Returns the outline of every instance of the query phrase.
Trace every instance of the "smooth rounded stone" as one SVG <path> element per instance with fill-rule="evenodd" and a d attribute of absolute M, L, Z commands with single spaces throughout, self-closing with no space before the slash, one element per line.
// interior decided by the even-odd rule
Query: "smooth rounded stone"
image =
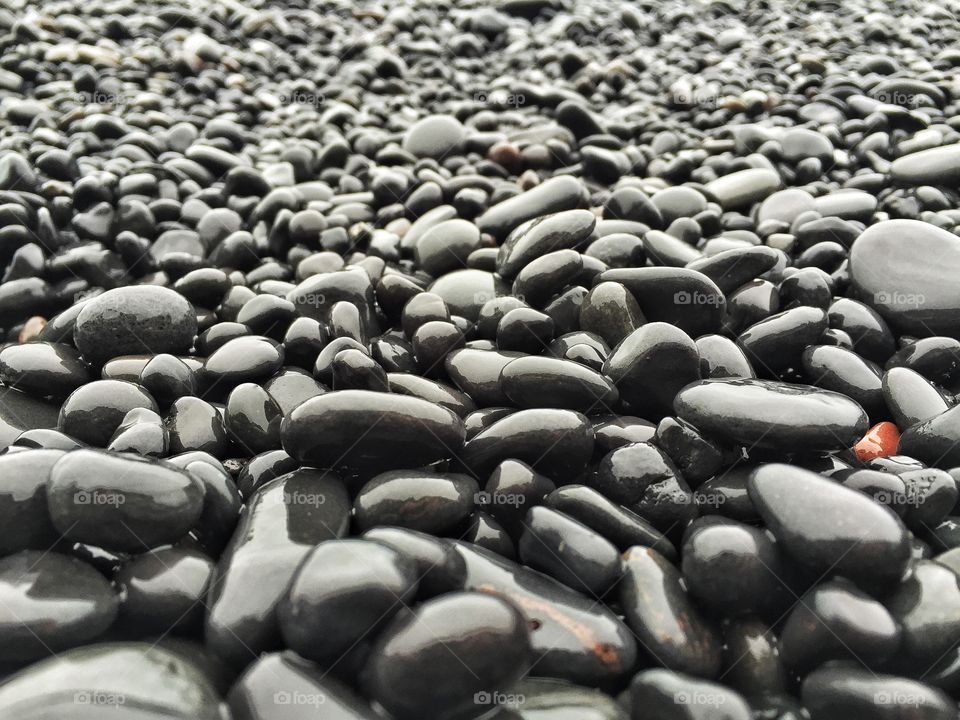
<path fill-rule="evenodd" d="M 85 358 L 94 363 L 99 363 L 116 356 L 135 353 L 181 353 L 190 349 L 197 331 L 196 313 L 190 303 L 179 294 L 167 288 L 143 285 L 112 289 L 85 303 L 76 320 L 73 340 Z"/>
<path fill-rule="evenodd" d="M 803 682 L 801 693 L 802 701 L 812 720 L 901 720 L 907 718 L 922 718 L 926 720 L 949 720 L 956 716 L 955 704 L 945 693 L 921 682 L 897 676 L 877 674 L 871 671 L 855 667 L 825 666 L 807 675 Z"/>
<path fill-rule="evenodd" d="M 726 618 L 762 613 L 782 605 L 790 596 L 783 584 L 784 568 L 777 545 L 763 530 L 732 520 L 716 516 L 696 518 L 684 531 L 681 569 L 688 592 L 704 607 Z"/>
<path fill-rule="evenodd" d="M 304 401 L 327 392 L 327 388 L 316 380 L 307 372 L 295 367 L 288 366 L 283 368 L 263 384 L 263 388 L 276 403 L 284 416 Z"/>
<path fill-rule="evenodd" d="M 721 640 L 719 632 L 701 614 L 684 588 L 681 573 L 662 556 L 651 548 L 633 547 L 623 554 L 624 574 L 618 586 L 619 600 L 628 623 L 649 656 L 650 661 L 665 668 L 705 678 L 717 677 L 721 664 Z"/>
<path fill-rule="evenodd" d="M 86 447 L 86 445 L 56 430 L 50 429 L 35 429 L 22 432 L 11 445 L 13 447 L 33 449 L 70 450 Z"/>
<path fill-rule="evenodd" d="M 904 482 L 906 490 L 904 501 L 904 521 L 910 528 L 919 533 L 937 525 L 947 517 L 956 504 L 960 494 L 954 477 L 945 471 L 932 468 L 919 468 L 899 473 L 899 477 Z"/>
<path fill-rule="evenodd" d="M 714 379 L 737 378 L 749 379 L 755 377 L 755 373 L 742 349 L 731 340 L 721 335 L 712 334 L 702 336 L 696 339 L 696 344 L 700 357 L 701 377 L 705 379 Z"/>
<path fill-rule="evenodd" d="M 594 454 L 595 458 L 600 458 L 615 449 L 631 443 L 644 442 L 652 440 L 656 432 L 656 425 L 649 421 L 635 416 L 623 415 L 605 415 L 594 420 L 595 446 Z"/>
<path fill-rule="evenodd" d="M 551 492 L 545 499 L 545 505 L 561 512 L 595 531 L 622 551 L 636 545 L 651 547 L 673 563 L 678 555 L 671 541 L 652 525 L 632 511 L 611 501 L 592 488 L 581 485 L 566 485 Z"/>
<path fill-rule="evenodd" d="M 471 321 L 476 321 L 482 306 L 488 301 L 507 293 L 507 287 L 492 273 L 474 269 L 464 269 L 448 273 L 437 279 L 428 287 L 428 291 L 440 297 L 447 305 L 451 313 L 461 316 Z"/>
<path fill-rule="evenodd" d="M 481 232 L 473 223 L 460 219 L 453 219 L 441 222 L 427 230 L 414 246 L 414 258 L 419 268 L 433 277 L 437 277 L 447 272 L 467 267 L 467 259 L 472 252 L 481 246 Z"/>
<path fill-rule="evenodd" d="M 960 179 L 960 143 L 916 151 L 894 159 L 890 166 L 890 176 L 895 182 L 916 186 L 923 185 L 952 186 Z"/>
<path fill-rule="evenodd" d="M 554 358 L 530 356 L 514 359 L 506 364 L 500 374 L 500 383 L 504 393 L 510 402 L 521 408 L 553 407 L 574 410 L 588 414 L 594 414 L 611 411 L 618 401 L 619 394 L 613 384 L 602 375 L 578 363 Z M 551 389 L 546 395 L 542 390 L 545 386 Z"/>
<path fill-rule="evenodd" d="M 283 414 L 279 406 L 266 390 L 254 383 L 243 383 L 232 390 L 227 400 L 224 418 L 225 427 L 230 440 L 248 455 L 253 455 L 280 448 L 280 428 Z"/>
<path fill-rule="evenodd" d="M 283 365 L 284 357 L 283 346 L 268 338 L 260 336 L 246 336 L 230 340 L 211 354 L 206 360 L 200 373 L 203 385 L 209 389 L 215 389 L 220 394 L 225 394 L 232 387 L 245 382 L 261 381 L 272 376 Z"/>
<path fill-rule="evenodd" d="M 496 238 L 506 238 L 509 233 L 526 221 L 562 211 L 578 209 L 587 206 L 587 191 L 579 180 L 569 175 L 560 175 L 549 179 L 522 193 L 504 200 L 490 207 L 476 219 L 476 223 L 482 232 L 492 235 Z M 502 265 L 498 257 L 498 270 L 502 269 Z M 587 236 L 592 231 L 592 227 L 586 232 Z"/>
<path fill-rule="evenodd" d="M 651 199 L 652 204 L 659 210 L 663 218 L 664 225 L 667 226 L 678 218 L 692 217 L 707 208 L 707 199 L 697 190 L 691 187 L 677 186 L 665 188 L 654 193 Z"/>
<path fill-rule="evenodd" d="M 203 605 L 215 565 L 209 557 L 197 550 L 174 546 L 143 553 L 121 566 L 113 578 L 121 597 L 118 623 L 140 635 L 163 634 L 172 631 L 195 632 L 202 627 Z"/>
<path fill-rule="evenodd" d="M 197 386 L 195 374 L 181 359 L 169 354 L 158 354 L 146 363 L 139 375 L 138 381 L 151 395 L 161 408 L 166 408 L 181 397 L 197 395 Z"/>
<path fill-rule="evenodd" d="M 93 720 L 110 716 L 133 720 L 143 718 L 191 718 L 195 720 L 220 720 L 220 695 L 211 677 L 206 674 L 200 658 L 145 642 L 107 642 L 75 648 L 38 662 L 21 672 L 7 678 L 0 686 L 0 714 L 32 720 L 61 717 L 77 720 Z"/>
<path fill-rule="evenodd" d="M 952 385 L 957 377 L 960 377 L 960 341 L 953 338 L 941 337 L 921 338 L 907 345 L 888 358 L 885 366 L 887 370 L 897 367 L 903 367 L 913 370 L 932 382 L 946 386 Z"/>
<path fill-rule="evenodd" d="M 496 333 L 496 347 L 502 352 L 509 352 L 513 351 L 531 354 L 537 354 L 547 347 L 557 331 L 555 320 L 549 315 L 530 308 L 523 307 L 511 310 L 503 316 L 497 326 Z"/>
<path fill-rule="evenodd" d="M 300 469 L 275 479 L 260 487 L 248 498 L 233 536 L 218 563 L 206 602 L 205 645 L 212 653 L 232 667 L 241 668 L 256 660 L 259 654 L 282 646 L 276 610 L 298 566 L 314 546 L 327 540 L 343 537 L 349 532 L 350 500 L 343 482 L 337 476 L 319 470 Z"/>
<path fill-rule="evenodd" d="M 900 520 L 890 509 L 875 502 L 868 497 L 808 470 L 784 464 L 760 465 L 752 474 L 748 483 L 750 497 L 766 526 L 774 535 L 782 549 L 802 565 L 817 573 L 834 572 L 865 586 L 886 585 L 900 579 L 910 559 L 908 532 Z"/>
<path fill-rule="evenodd" d="M 515 538 L 523 531 L 528 510 L 534 506 L 542 505 L 546 496 L 557 488 L 551 480 L 536 472 L 527 464 L 517 460 L 507 459 L 500 463 L 489 476 L 483 490 L 478 496 L 478 504 L 508 531 Z"/>
<path fill-rule="evenodd" d="M 885 405 L 898 428 L 908 428 L 915 424 L 927 421 L 940 415 L 948 410 L 949 406 L 943 395 L 931 382 L 915 371 L 905 367 L 893 367 L 882 375 L 882 395 Z"/>
<path fill-rule="evenodd" d="M 366 636 L 377 631 L 416 594 L 418 583 L 415 565 L 392 548 L 366 540 L 330 540 L 320 544 L 307 555 L 291 580 L 290 587 L 278 607 L 278 622 L 286 645 L 304 658 L 326 664 L 337 661 Z"/>
<path fill-rule="evenodd" d="M 515 459 L 528 464 L 535 470 L 556 481 L 572 479 L 585 468 L 593 452 L 594 436 L 591 424 L 584 415 L 570 410 L 537 408 L 522 410 L 504 417 L 478 433 L 466 443 L 460 456 L 465 466 L 477 477 L 486 477 L 505 459 Z"/>
<path fill-rule="evenodd" d="M 604 270 L 597 278 L 596 282 L 617 282 L 625 286 L 635 298 L 640 309 L 646 319 L 651 322 L 664 322 L 675 326 L 694 338 L 720 330 L 726 307 L 726 299 L 714 282 L 698 271 L 685 268 L 643 267 Z"/>
<path fill-rule="evenodd" d="M 45 550 L 41 551 L 25 550 L 0 559 L 0 636 L 0 661 L 25 663 L 92 641 L 101 636 L 114 622 L 119 604 L 117 596 L 107 580 L 81 560 Z"/>
<path fill-rule="evenodd" d="M 60 410 L 57 429 L 66 434 L 90 445 L 105 447 L 130 410 L 141 408 L 157 412 L 158 408 L 154 400 L 142 386 L 129 382 L 117 380 L 95 380 L 76 389 L 64 402 Z"/>
<path fill-rule="evenodd" d="M 902 639 L 894 662 L 912 674 L 918 668 L 925 669 L 940 660 L 960 639 L 960 579 L 953 570 L 939 563 L 928 560 L 919 560 L 913 565 L 911 573 L 892 594 L 883 600 L 894 619 L 902 629 Z"/>
<path fill-rule="evenodd" d="M 723 328 L 726 333 L 734 335 L 739 333 L 756 323 L 759 323 L 776 314 L 780 311 L 781 299 L 781 292 L 774 284 L 768 281 L 758 279 L 746 283 L 730 295 L 727 304 L 727 313 L 724 319 Z"/>
<path fill-rule="evenodd" d="M 418 327 L 411 339 L 412 344 L 420 372 L 429 377 L 438 377 L 442 375 L 444 359 L 452 351 L 463 347 L 465 343 L 463 334 L 452 322 L 438 321 L 430 321 Z M 382 372 L 378 364 L 377 369 Z"/>
<path fill-rule="evenodd" d="M 241 720 L 309 720 L 321 715 L 339 720 L 379 720 L 382 716 L 375 711 L 355 691 L 329 675 L 329 671 L 290 652 L 267 653 L 256 659 L 231 688 L 227 697 L 227 703 L 233 718 Z"/>
<path fill-rule="evenodd" d="M 884 220 L 867 228 L 855 241 L 850 251 L 849 263 L 851 287 L 863 301 L 872 307 L 898 332 L 924 337 L 933 335 L 960 336 L 960 312 L 950 280 L 960 269 L 960 237 L 928 223 L 906 219 Z"/>
<path fill-rule="evenodd" d="M 853 342 L 855 351 L 867 360 L 883 364 L 896 350 L 895 340 L 889 327 L 876 311 L 864 304 L 848 298 L 836 298 L 828 310 L 828 319 L 831 328 L 842 330 L 847 333 Z"/>
<path fill-rule="evenodd" d="M 518 554 L 524 564 L 549 575 L 575 590 L 599 597 L 603 595 L 619 578 L 621 570 L 620 555 L 616 547 L 598 533 L 563 513 L 546 507 L 538 506 L 530 508 L 523 523 L 523 531 L 518 542 Z"/>
<path fill-rule="evenodd" d="M 658 230 L 649 230 L 643 237 L 645 251 L 650 261 L 655 265 L 682 268 L 702 258 L 702 253 L 686 241 L 669 233 Z"/>
<path fill-rule="evenodd" d="M 522 611 L 529 629 L 534 662 L 529 675 L 558 678 L 593 687 L 619 681 L 634 668 L 637 658 L 637 643 L 629 628 L 608 607 L 571 589 L 550 577 L 473 545 L 457 542 L 455 547 L 467 565 L 463 589 L 482 592 L 502 598 Z"/>
<path fill-rule="evenodd" d="M 753 324 L 740 334 L 737 340 L 758 371 L 762 370 L 771 375 L 793 366 L 807 346 L 817 343 L 828 327 L 827 313 L 818 308 L 802 306 L 778 313 Z"/>
<path fill-rule="evenodd" d="M 100 451 L 82 449 L 65 454 L 52 468 L 47 489 L 47 502 L 53 525 L 65 538 L 120 552 L 139 552 L 178 541 L 191 529 L 199 518 L 203 507 L 204 489 L 202 484 L 175 466 L 129 455 L 116 455 Z"/>
<path fill-rule="evenodd" d="M 382 526 L 392 526 L 412 529 L 435 535 L 442 535 L 453 531 L 462 524 L 473 509 L 479 490 L 477 482 L 468 475 L 428 471 L 398 470 L 377 474 L 361 488 L 354 501 L 354 520 L 359 530 Z"/>
<path fill-rule="evenodd" d="M 50 519 L 47 508 L 46 487 L 51 469 L 65 453 L 58 449 L 36 449 L 0 455 L 0 475 L 3 479 L 3 491 L 0 495 L 0 525 L 5 529 L 0 539 L 0 554 L 7 555 L 26 549 L 47 550 L 59 536 Z"/>
<path fill-rule="evenodd" d="M 755 698 L 781 697 L 787 692 L 787 673 L 781 660 L 778 639 L 768 624 L 755 616 L 723 621 L 722 629 L 724 642 L 723 665 L 724 669 L 722 676 L 730 687 L 750 698 L 752 704 L 760 704 L 765 701 L 756 702 Z"/>
<path fill-rule="evenodd" d="M 228 445 L 228 436 L 220 413 L 209 403 L 196 397 L 186 396 L 175 400 L 170 407 L 164 421 L 169 433 L 169 447 L 171 455 L 189 451 L 200 451 L 205 452 L 219 459 L 226 457 Z"/>
<path fill-rule="evenodd" d="M 546 718 L 554 718 L 558 720 L 628 720 L 627 712 L 612 697 L 601 691 L 550 678 L 526 678 L 510 688 L 510 692 L 505 693 L 501 705 L 507 715 L 495 715 L 496 720 L 542 720 Z"/>
<path fill-rule="evenodd" d="M 37 315 L 45 317 L 49 315 L 52 303 L 52 293 L 51 288 L 45 280 L 35 277 L 8 280 L 0 286 L 0 326 L 10 327 L 30 316 Z M 47 338 L 42 338 L 63 341 L 60 337 Z"/>
<path fill-rule="evenodd" d="M 852 660 L 867 664 L 875 669 L 900 648 L 901 630 L 896 621 L 882 604 L 857 588 L 853 583 L 841 577 L 821 583 L 812 589 L 791 610 L 780 634 L 780 655 L 786 666 L 803 674 L 831 660 Z"/>
<path fill-rule="evenodd" d="M 433 597 L 462 587 L 466 572 L 466 567 L 463 559 L 450 541 L 407 528 L 387 527 L 376 527 L 364 532 L 361 537 L 390 547 L 414 566 L 414 576 L 417 581 L 417 596 L 421 598 Z"/>
<path fill-rule="evenodd" d="M 573 209 L 539 217 L 518 227 L 506 237 L 498 251 L 496 268 L 499 275 L 511 281 L 531 261 L 558 250 L 577 248 L 588 239 L 596 226 L 596 216 L 588 210 Z"/>
<path fill-rule="evenodd" d="M 12 388 L 0 386 L 0 447 L 6 447 L 15 441 L 22 433 L 33 430 L 46 430 L 58 427 L 60 409 L 55 405 L 33 397 Z"/>
<path fill-rule="evenodd" d="M 960 465 L 960 449 L 956 446 L 960 438 L 960 406 L 955 406 L 927 420 L 916 424 L 906 429 L 901 436 L 898 450 L 899 454 L 907 455 L 930 465 L 946 469 Z"/>
<path fill-rule="evenodd" d="M 156 412 L 142 408 L 135 408 L 127 414 L 111 438 L 106 448 L 109 452 L 120 453 L 128 453 L 159 458 L 167 456 L 169 448 L 169 433 Z"/>
<path fill-rule="evenodd" d="M 753 716 L 747 702 L 737 693 L 722 685 L 680 672 L 658 668 L 640 671 L 632 680 L 629 689 L 631 720 L 641 720 L 650 716 L 650 710 L 661 720 L 750 720 Z"/>
<path fill-rule="evenodd" d="M 420 120 L 408 129 L 404 136 L 402 144 L 403 149 L 417 157 L 426 158 L 442 159 L 449 154 L 457 152 L 466 137 L 466 128 L 455 118 L 448 115 L 431 115 Z"/>
<path fill-rule="evenodd" d="M 530 306 L 539 309 L 544 308 L 551 299 L 584 272 L 583 256 L 575 250 L 565 249 L 551 252 L 533 259 L 517 273 L 512 286 L 512 294 Z"/>
<path fill-rule="evenodd" d="M 516 560 L 516 550 L 513 540 L 504 527 L 491 514 L 481 511 L 477 511 L 470 516 L 467 528 L 458 539 L 464 542 L 473 544 L 506 559 Z"/>
<path fill-rule="evenodd" d="M 464 418 L 476 410 L 476 406 L 470 396 L 444 383 L 415 375 L 397 372 L 387 374 L 388 387 L 391 392 L 416 397 L 454 412 L 457 416 Z"/>
<path fill-rule="evenodd" d="M 34 396 L 43 397 L 65 398 L 78 387 L 89 381 L 90 375 L 86 365 L 76 350 L 69 346 L 61 343 L 33 342 L 19 345 L 11 345 L 0 350 L 0 382 Z"/>
<path fill-rule="evenodd" d="M 395 618 L 378 639 L 361 679 L 366 692 L 396 718 L 452 718 L 465 711 L 476 711 L 477 699 L 514 683 L 525 673 L 534 657 L 525 617 L 510 602 L 474 591 L 447 595 L 422 603 L 413 613 Z M 450 662 L 451 653 L 459 662 Z"/>
<path fill-rule="evenodd" d="M 873 420 L 886 416 L 887 407 L 884 397 L 879 369 L 852 351 L 844 348 L 824 345 L 814 345 L 808 347 L 802 354 L 801 359 L 804 371 L 808 379 L 817 387 L 836 392 L 846 396 L 858 403 Z"/>
<path fill-rule="evenodd" d="M 780 188 L 782 183 L 778 174 L 773 170 L 766 168 L 749 168 L 724 175 L 713 180 L 705 185 L 706 192 L 725 210 L 736 210 L 750 207 L 755 203 L 761 201 Z"/>
<path fill-rule="evenodd" d="M 815 209 L 815 202 L 813 197 L 803 190 L 795 188 L 789 188 L 774 193 L 765 199 L 760 205 L 757 211 L 756 220 L 758 225 L 768 220 L 776 220 L 790 224 L 803 213 Z"/>
<path fill-rule="evenodd" d="M 693 495 L 689 487 L 669 458 L 658 448 L 650 443 L 634 443 L 617 448 L 602 458 L 590 481 L 603 495 L 635 512 L 663 533 L 682 526 L 696 516 L 696 508 Z"/>
<path fill-rule="evenodd" d="M 243 501 L 235 481 L 215 459 L 209 456 L 202 458 L 202 453 L 187 453 L 180 456 L 178 466 L 182 467 L 192 476 L 203 484 L 205 493 L 201 515 L 191 533 L 202 550 L 212 557 L 218 557 L 229 540 L 238 520 Z"/>
<path fill-rule="evenodd" d="M 631 333 L 647 322 L 634 297 L 622 284 L 613 282 L 602 282 L 591 289 L 580 308 L 580 329 L 600 335 L 611 347 L 615 346 Z"/>
<path fill-rule="evenodd" d="M 675 402 L 676 415 L 691 424 L 707 436 L 721 441 L 790 452 L 830 451 L 850 447 L 866 432 L 868 425 L 867 415 L 858 404 L 841 394 L 808 386 L 766 380 L 738 379 L 734 380 L 707 380 L 692 384 L 678 393 Z"/>
<path fill-rule="evenodd" d="M 686 268 L 698 271 L 711 279 L 724 294 L 728 295 L 741 286 L 774 268 L 783 255 L 776 250 L 765 246 L 758 246 L 723 251 L 709 257 L 696 260 L 688 264 Z"/>
<path fill-rule="evenodd" d="M 422 466 L 457 455 L 463 447 L 464 427 L 459 417 L 447 409 L 414 397 L 361 390 L 344 390 L 332 392 L 307 400 L 284 417 L 281 428 L 282 449 L 300 462 L 318 467 L 346 467 L 375 470 Z"/>
<path fill-rule="evenodd" d="M 612 350 L 603 367 L 603 373 L 614 382 L 622 398 L 638 414 L 655 420 L 671 412 L 676 394 L 685 386 L 700 379 L 700 361 L 696 346 L 691 338 L 678 328 L 663 322 L 651 322 L 634 331 Z"/>
<path fill-rule="evenodd" d="M 703 437 L 695 427 L 680 419 L 667 416 L 659 423 L 653 441 L 672 459 L 688 482 L 695 486 L 713 476 L 723 465 L 723 453 L 715 443 Z"/>

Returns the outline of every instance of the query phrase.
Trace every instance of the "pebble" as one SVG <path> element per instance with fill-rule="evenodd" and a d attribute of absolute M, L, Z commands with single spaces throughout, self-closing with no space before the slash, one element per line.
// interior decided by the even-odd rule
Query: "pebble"
<path fill-rule="evenodd" d="M 708 436 L 722 441 L 789 451 L 794 448 L 803 448 L 808 451 L 842 449 L 850 446 L 864 434 L 868 426 L 867 415 L 860 405 L 842 394 L 807 386 L 758 379 L 738 379 L 734 380 L 705 380 L 682 389 L 676 396 L 675 409 L 678 417 L 690 423 Z"/>
<path fill-rule="evenodd" d="M 76 319 L 74 339 L 78 349 L 89 362 L 99 363 L 120 355 L 148 352 L 155 353 L 180 353 L 190 349 L 197 331 L 196 315 L 191 304 L 170 288 L 145 286 L 117 288 L 106 292 L 85 304 Z"/>
<path fill-rule="evenodd" d="M 203 506 L 204 490 L 202 484 L 176 467 L 125 454 L 113 454 L 94 450 L 80 449 L 65 454 L 51 469 L 46 491 L 48 508 L 53 525 L 64 537 L 110 550 L 124 552 L 140 552 L 175 542 L 187 534 L 199 518 Z"/>
<path fill-rule="evenodd" d="M 418 398 L 363 390 L 342 390 L 314 397 L 299 405 L 282 421 L 281 434 L 283 448 L 300 462 L 320 467 L 350 467 L 376 469 L 418 467 L 455 455 L 463 446 L 464 430 L 462 421 L 451 411 Z M 316 432 L 321 427 L 326 430 L 322 433 Z"/>
<path fill-rule="evenodd" d="M 529 632 L 525 618 L 513 605 L 500 598 L 480 593 L 454 593 L 425 602 L 414 613 L 396 618 L 383 632 L 371 654 L 371 659 L 363 671 L 363 683 L 370 695 L 397 718 L 431 717 L 448 718 L 469 709 L 476 709 L 477 699 L 509 686 L 521 677 L 532 657 Z"/>
<path fill-rule="evenodd" d="M 814 572 L 833 571 L 859 583 L 870 585 L 895 583 L 902 575 L 910 559 L 908 531 L 892 511 L 873 502 L 864 494 L 851 490 L 810 471 L 783 464 L 766 464 L 752 472 L 748 485 L 751 500 L 768 528 L 787 553 Z"/>
<path fill-rule="evenodd" d="M 479 493 L 478 483 L 466 474 L 395 470 L 376 475 L 361 488 L 354 501 L 354 521 L 360 530 L 384 526 L 402 527 L 435 535 L 443 535 L 454 531 L 461 525 L 472 510 Z"/>

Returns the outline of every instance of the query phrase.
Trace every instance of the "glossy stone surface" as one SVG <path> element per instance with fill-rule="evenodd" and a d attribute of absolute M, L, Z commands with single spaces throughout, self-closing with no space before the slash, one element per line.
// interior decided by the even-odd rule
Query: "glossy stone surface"
<path fill-rule="evenodd" d="M 61 407 L 57 427 L 62 432 L 90 445 L 105 447 L 129 411 L 138 408 L 144 408 L 156 412 L 158 408 L 154 400 L 144 388 L 134 383 L 116 380 L 96 380 L 80 387 L 67 398 Z"/>
<path fill-rule="evenodd" d="M 800 563 L 816 572 L 833 571 L 855 581 L 871 585 L 892 583 L 900 578 L 907 565 L 910 553 L 907 530 L 893 512 L 860 493 L 842 486 L 815 473 L 799 468 L 781 464 L 769 464 L 758 467 L 751 476 L 748 487 L 751 500 L 767 526 L 787 553 Z"/>
<path fill-rule="evenodd" d="M 37 449 L 24 452 L 0 455 L 0 475 L 3 479 L 3 489 L 0 493 L 0 523 L 6 530 L 0 538 L 0 553 L 8 555 L 24 549 L 46 550 L 52 546 L 58 535 L 50 520 L 47 507 L 46 487 L 51 469 L 64 454 L 60 449 Z"/>
<path fill-rule="evenodd" d="M 77 388 L 90 380 L 89 372 L 79 353 L 69 346 L 64 344 L 36 342 L 5 347 L 0 352 L 0 382 L 34 396 L 43 397 L 65 398 Z"/>
<path fill-rule="evenodd" d="M 721 639 L 718 630 L 702 615 L 684 589 L 679 571 L 657 552 L 649 548 L 633 547 L 624 554 L 624 575 L 619 586 L 619 598 L 630 627 L 637 635 L 652 662 L 665 668 L 706 678 L 713 678 L 719 673 L 721 661 Z"/>
<path fill-rule="evenodd" d="M 201 483 L 174 466 L 154 462 L 134 456 L 82 449 L 67 453 L 53 466 L 47 488 L 47 501 L 51 519 L 58 531 L 72 540 L 88 543 L 107 549 L 135 553 L 177 541 L 191 529 L 199 517 L 203 507 L 204 489 Z"/>
<path fill-rule="evenodd" d="M 90 566 L 77 559 L 53 552 L 24 551 L 4 557 L 0 562 L 0 634 L 3 640 L 0 660 L 17 662 L 32 661 L 95 640 L 111 626 L 117 614 L 118 598 L 108 582 Z"/>
<path fill-rule="evenodd" d="M 960 316 L 954 292 L 946 278 L 952 277 L 960 267 L 960 239 L 951 233 L 926 223 L 907 219 L 883 221 L 869 228 L 857 238 L 850 252 L 851 281 L 856 292 L 897 330 L 920 336 L 941 335 L 956 337 L 960 334 Z M 936 258 L 935 273 L 929 264 L 920 261 L 924 258 Z"/>
<path fill-rule="evenodd" d="M 148 286 L 119 288 L 108 291 L 86 303 L 77 317 L 74 338 L 78 349 L 90 362 L 100 362 L 120 355 L 145 352 L 166 352 L 175 354 L 190 349 L 197 331 L 196 315 L 190 303 L 179 294 L 167 288 Z"/>
<path fill-rule="evenodd" d="M 477 500 L 479 488 L 475 480 L 467 475 L 461 474 L 406 470 L 387 471 L 374 477 L 361 488 L 354 501 L 354 519 L 359 529 L 364 530 L 379 526 L 396 526 L 439 535 L 454 531 L 467 517 Z"/>
<path fill-rule="evenodd" d="M 463 588 L 501 597 L 515 605 L 527 619 L 535 663 L 531 670 L 533 674 L 566 679 L 577 683 L 594 686 L 620 679 L 632 669 L 637 658 L 637 643 L 630 631 L 610 610 L 547 576 L 475 547 L 457 542 L 457 550 L 466 563 L 467 572 Z"/>
<path fill-rule="evenodd" d="M 676 414 L 710 437 L 725 441 L 784 450 L 831 450 L 849 447 L 866 431 L 868 424 L 866 413 L 857 403 L 840 394 L 811 387 L 765 380 L 740 379 L 736 380 L 705 380 L 686 387 L 677 394 L 675 405 Z"/>
<path fill-rule="evenodd" d="M 524 616 L 511 604 L 500 598 L 480 593 L 455 593 L 423 603 L 410 615 L 397 617 L 379 638 L 363 675 L 363 683 L 369 694 L 398 718 L 416 718 L 421 717 L 448 718 L 468 708 L 475 708 L 476 695 L 511 685 L 523 674 L 532 658 L 529 632 Z M 459 662 L 449 662 L 451 653 Z"/>
<path fill-rule="evenodd" d="M 278 608 L 278 621 L 285 643 L 302 657 L 327 664 L 338 661 L 361 640 L 376 632 L 416 594 L 418 583 L 415 565 L 394 549 L 375 542 L 360 540 L 334 540 L 320 544 L 306 557 L 291 580 L 290 587 Z"/>
<path fill-rule="evenodd" d="M 613 384 L 602 375 L 575 362 L 545 357 L 524 357 L 512 360 L 506 364 L 500 374 L 500 383 L 504 393 L 511 402 L 520 408 L 553 407 L 574 410 L 587 414 L 607 412 L 616 405 L 619 395 Z M 550 393 L 543 393 L 543 387 L 550 387 Z"/>

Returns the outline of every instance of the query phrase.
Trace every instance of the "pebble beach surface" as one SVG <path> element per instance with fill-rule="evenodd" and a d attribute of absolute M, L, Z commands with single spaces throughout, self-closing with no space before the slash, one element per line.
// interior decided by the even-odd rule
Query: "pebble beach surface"
<path fill-rule="evenodd" d="M 0 7 L 0 720 L 957 720 L 960 689 L 960 26 L 952 4 L 914 0 L 400 0 L 9 0 Z"/>

